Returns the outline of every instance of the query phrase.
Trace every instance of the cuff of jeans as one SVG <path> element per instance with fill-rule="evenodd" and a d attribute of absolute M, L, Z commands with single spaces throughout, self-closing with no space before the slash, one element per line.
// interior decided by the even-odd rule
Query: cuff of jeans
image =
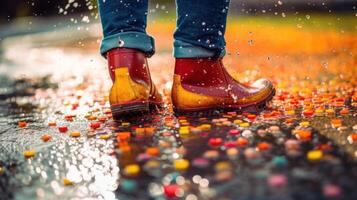
<path fill-rule="evenodd" d="M 193 45 L 189 43 L 177 40 L 175 40 L 174 43 L 174 47 L 173 54 L 175 58 L 205 58 L 220 57 L 224 57 L 226 53 L 225 49 L 217 50 L 212 50 L 208 49 L 198 46 Z"/>
<path fill-rule="evenodd" d="M 143 52 L 148 56 L 146 57 L 151 57 L 155 52 L 155 45 L 154 38 L 153 38 L 145 33 L 139 32 L 122 32 L 124 33 L 119 33 L 105 37 L 104 38 L 101 43 L 100 50 L 100 54 L 101 52 L 102 56 L 106 57 L 106 53 L 110 50 L 116 48 L 128 48 L 137 49 Z"/>

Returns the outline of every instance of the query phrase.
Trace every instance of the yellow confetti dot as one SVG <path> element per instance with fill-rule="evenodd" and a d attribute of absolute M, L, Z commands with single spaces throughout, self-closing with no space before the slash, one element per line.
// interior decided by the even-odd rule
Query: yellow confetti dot
<path fill-rule="evenodd" d="M 35 156 L 35 151 L 31 150 L 27 150 L 23 152 L 24 157 L 26 158 L 30 158 Z"/>
<path fill-rule="evenodd" d="M 247 122 L 242 122 L 244 123 L 240 123 L 239 126 L 242 127 L 249 127 L 251 125 Z"/>
<path fill-rule="evenodd" d="M 230 157 L 233 157 L 238 155 L 239 153 L 238 149 L 234 148 L 229 148 L 226 150 L 226 154 Z"/>
<path fill-rule="evenodd" d="M 110 135 L 108 134 L 103 134 L 105 135 L 100 135 L 100 139 L 102 139 L 106 140 L 110 138 Z"/>
<path fill-rule="evenodd" d="M 243 121 L 238 119 L 236 119 L 236 121 L 235 119 L 233 123 L 235 124 L 239 124 L 243 123 Z"/>
<path fill-rule="evenodd" d="M 336 112 L 332 109 L 326 109 L 325 113 L 326 112 L 328 114 L 334 114 Z"/>
<path fill-rule="evenodd" d="M 178 160 L 174 160 L 173 164 L 175 169 L 178 170 L 186 170 L 189 166 L 189 161 L 184 159 L 180 159 Z"/>
<path fill-rule="evenodd" d="M 135 164 L 129 164 L 131 165 L 127 165 L 124 169 L 124 174 L 128 175 L 129 176 L 137 175 L 140 171 L 140 169 L 139 165 Z"/>
<path fill-rule="evenodd" d="M 135 130 L 136 134 L 141 135 L 145 134 L 145 128 L 136 128 Z"/>
<path fill-rule="evenodd" d="M 230 126 L 231 124 L 231 122 L 230 121 L 226 121 L 222 123 L 224 126 Z"/>
<path fill-rule="evenodd" d="M 122 124 L 120 125 L 125 126 L 129 126 L 131 124 L 128 122 L 122 122 Z"/>
<path fill-rule="evenodd" d="M 320 114 L 324 113 L 324 109 L 320 108 L 316 109 L 315 112 L 316 114 Z"/>
<path fill-rule="evenodd" d="M 232 118 L 232 116 L 227 114 L 224 114 L 223 117 L 226 118 Z"/>
<path fill-rule="evenodd" d="M 223 170 L 227 170 L 231 169 L 231 164 L 230 166 L 229 162 L 227 162 L 221 161 L 223 162 L 219 162 L 214 166 L 215 170 L 219 171 Z"/>
<path fill-rule="evenodd" d="M 286 113 L 286 115 L 295 115 L 295 110 L 287 110 Z"/>
<path fill-rule="evenodd" d="M 301 123 L 300 121 L 300 126 L 306 127 L 310 125 L 310 122 L 306 121 L 302 121 Z"/>
<path fill-rule="evenodd" d="M 74 184 L 70 179 L 66 178 L 63 179 L 63 184 L 66 186 L 70 186 Z"/>
<path fill-rule="evenodd" d="M 188 121 L 186 119 L 183 119 L 179 120 L 179 123 L 186 123 Z"/>
<path fill-rule="evenodd" d="M 307 154 L 307 159 L 311 161 L 316 161 L 321 159 L 323 155 L 323 154 L 321 150 L 311 150 L 313 151 L 309 151 Z"/>
<path fill-rule="evenodd" d="M 179 134 L 184 135 L 191 133 L 190 132 L 189 126 L 182 126 L 184 127 L 180 127 L 179 132 Z"/>
<path fill-rule="evenodd" d="M 74 131 L 70 133 L 70 136 L 73 137 L 80 137 L 81 133 L 80 135 L 80 132 L 76 131 Z"/>
<path fill-rule="evenodd" d="M 211 125 L 209 124 L 202 124 L 200 127 L 202 130 L 207 131 L 211 129 Z"/>

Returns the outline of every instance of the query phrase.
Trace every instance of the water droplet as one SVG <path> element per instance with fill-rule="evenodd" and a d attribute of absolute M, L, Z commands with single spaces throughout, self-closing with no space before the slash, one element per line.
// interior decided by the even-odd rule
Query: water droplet
<path fill-rule="evenodd" d="M 124 47 L 125 43 L 123 40 L 119 39 L 118 44 L 119 42 L 119 47 Z"/>

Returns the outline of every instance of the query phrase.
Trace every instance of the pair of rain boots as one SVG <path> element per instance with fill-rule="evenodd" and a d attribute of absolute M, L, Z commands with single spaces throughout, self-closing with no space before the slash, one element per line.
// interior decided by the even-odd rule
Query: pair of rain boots
<path fill-rule="evenodd" d="M 261 79 L 248 86 L 242 84 L 231 77 L 224 67 L 221 58 L 176 58 L 172 90 L 171 95 L 174 111 L 179 114 L 186 114 L 204 112 L 204 113 L 218 110 L 233 111 L 260 112 L 272 98 L 275 93 L 274 85 L 268 79 Z M 113 82 L 109 97 L 112 112 L 114 119 L 141 114 L 161 106 L 163 100 L 152 80 L 149 71 L 147 59 L 144 53 L 136 49 L 118 48 L 110 50 L 107 55 L 110 76 Z"/>

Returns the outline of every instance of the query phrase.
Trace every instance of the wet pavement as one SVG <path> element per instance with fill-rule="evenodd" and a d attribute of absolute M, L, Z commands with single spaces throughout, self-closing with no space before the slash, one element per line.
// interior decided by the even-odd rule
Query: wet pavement
<path fill-rule="evenodd" d="M 14 41 L 8 39 L 2 49 L 0 100 L 0 199 L 238 199 L 357 199 L 357 158 L 357 125 L 356 32 L 343 33 L 328 29 L 323 37 L 317 32 L 306 30 L 302 33 L 294 28 L 284 27 L 281 31 L 292 34 L 290 47 L 280 40 L 272 42 L 268 57 L 265 53 L 266 49 L 262 44 L 261 35 L 271 34 L 267 40 L 274 36 L 275 30 L 269 28 L 259 31 L 247 23 L 242 25 L 244 29 L 253 30 L 253 34 L 247 31 L 240 36 L 241 40 L 255 39 L 252 47 L 252 42 L 241 45 L 237 54 L 232 32 L 228 34 L 229 52 L 225 60 L 231 73 L 240 80 L 249 82 L 260 76 L 266 76 L 272 79 L 277 87 L 277 93 L 268 109 L 260 114 L 234 112 L 222 113 L 212 116 L 175 116 L 169 99 L 172 73 L 172 60 L 166 43 L 167 37 L 162 37 L 158 45 L 162 49 L 149 61 L 153 77 L 165 97 L 165 107 L 157 112 L 122 121 L 113 121 L 109 108 L 107 91 L 110 86 L 104 60 L 96 52 L 98 34 L 88 34 L 80 45 L 58 41 L 54 44 L 37 45 L 44 40 L 43 35 L 18 36 Z M 293 40 L 308 34 L 317 40 L 308 47 Z M 153 33 L 160 36 L 161 31 L 159 23 Z M 331 46 L 325 45 L 326 41 L 331 41 Z M 24 42 L 19 45 L 18 39 Z"/>

